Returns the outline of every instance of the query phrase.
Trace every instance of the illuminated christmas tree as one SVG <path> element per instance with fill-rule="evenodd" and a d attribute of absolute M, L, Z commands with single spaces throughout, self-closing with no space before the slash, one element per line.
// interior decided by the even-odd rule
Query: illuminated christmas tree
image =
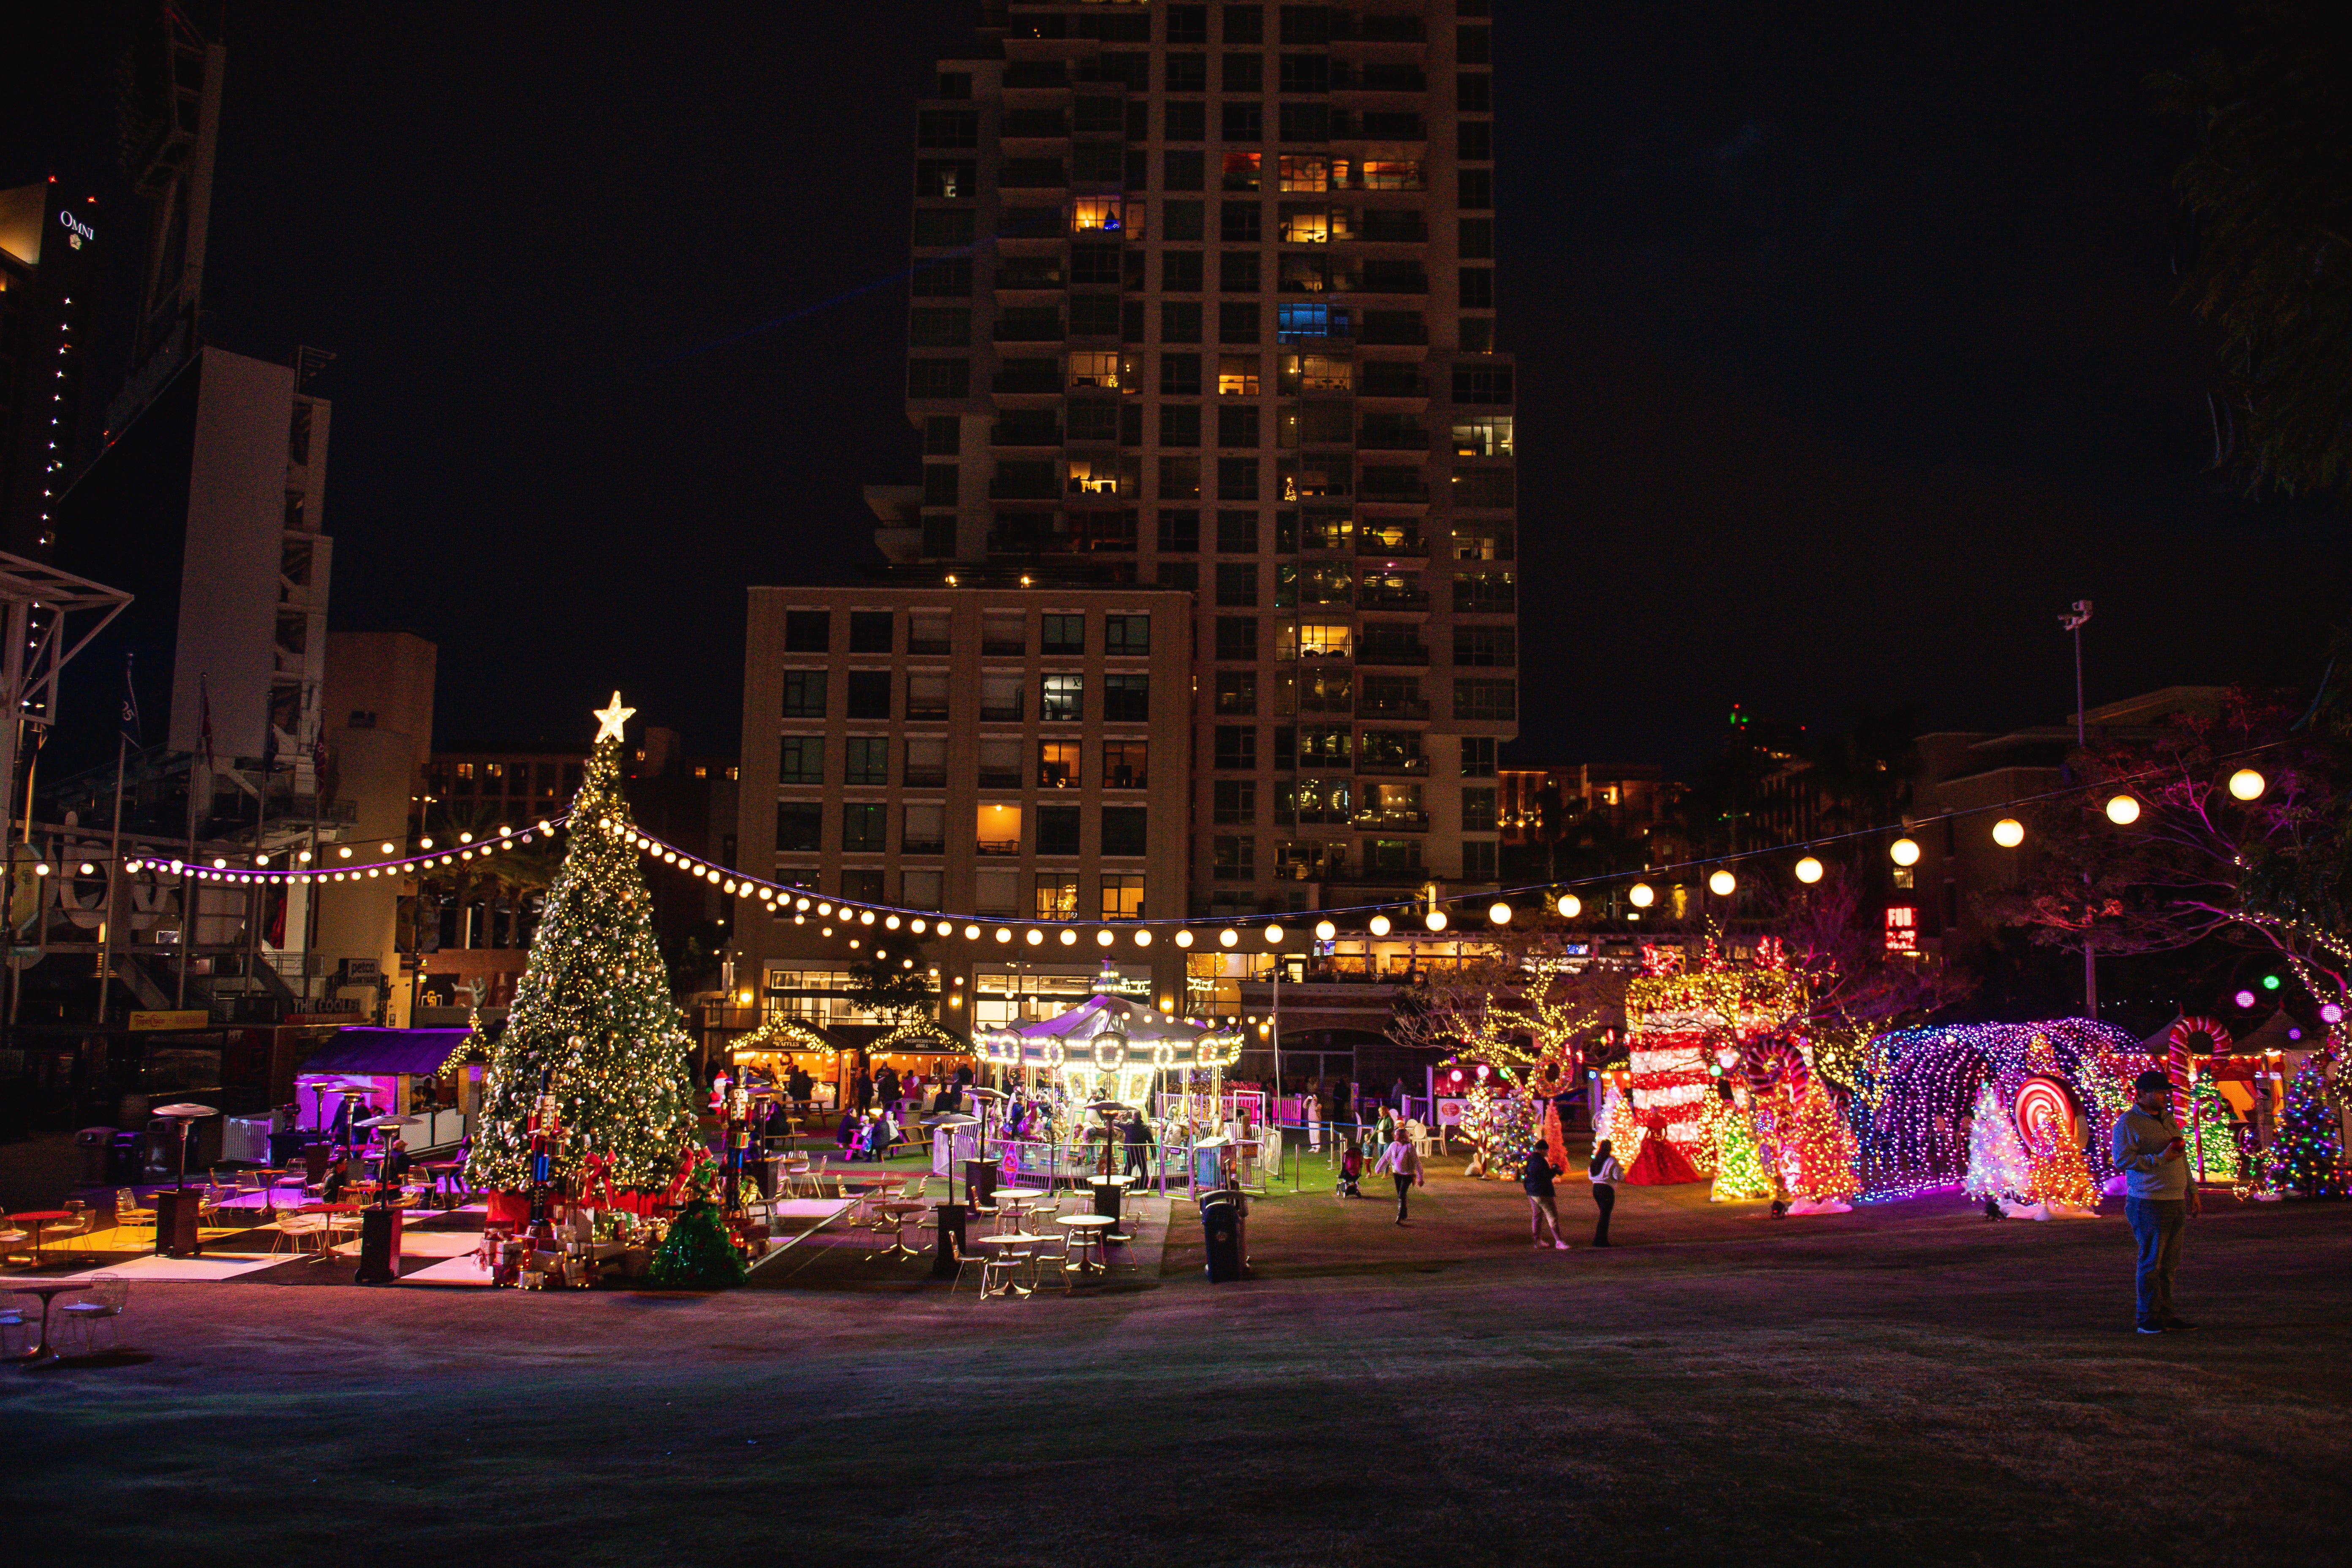
<path fill-rule="evenodd" d="M 2098 1192 L 2082 1151 L 2069 1139 L 2059 1140 L 2050 1151 L 2032 1156 L 2030 1193 L 2034 1201 L 2046 1205 L 2078 1209 L 2095 1209 L 2099 1203 Z"/>
<path fill-rule="evenodd" d="M 2021 1200 L 2032 1189 L 2032 1162 L 2021 1139 L 2008 1104 L 1997 1087 L 1990 1082 L 1980 1089 L 1974 1106 L 1964 1190 L 1972 1198 L 1989 1200 Z"/>
<path fill-rule="evenodd" d="M 2198 1180 L 2235 1183 L 2248 1173 L 2242 1160 L 2231 1124 L 2230 1107 L 2211 1077 L 2199 1069 L 2192 1095 L 2195 1114 L 2192 1129 L 2184 1129 Z"/>
<path fill-rule="evenodd" d="M 640 874 L 628 807 L 618 787 L 622 724 L 635 710 L 622 708 L 616 692 L 612 706 L 599 712 L 600 731 L 570 816 L 567 854 L 552 882 L 504 1031 L 492 1054 L 478 1125 L 466 1174 L 472 1187 L 493 1192 L 519 1192 L 531 1185 L 530 1112 L 544 1079 L 561 1105 L 561 1132 L 548 1151 L 552 1180 L 576 1179 L 591 1150 L 606 1163 L 610 1186 L 625 1191 L 667 1188 L 697 1127 L 688 1061 L 689 1042 L 654 936 L 649 892 Z"/>
<path fill-rule="evenodd" d="M 1855 1169 L 1856 1142 L 1833 1096 L 1817 1079 L 1798 1108 L 1794 1141 L 1798 1169 L 1792 1185 L 1797 1196 L 1815 1202 L 1853 1199 L 1862 1188 Z"/>
<path fill-rule="evenodd" d="M 1748 1112 L 1731 1103 L 1711 1096 L 1712 1102 L 1706 1114 L 1708 1142 L 1715 1152 L 1716 1176 L 1708 1197 L 1715 1202 L 1770 1198 L 1776 1191 L 1768 1173 Z"/>
<path fill-rule="evenodd" d="M 2290 1081 L 2267 1160 L 2267 1173 L 2272 1188 L 2312 1197 L 2342 1195 L 2342 1142 L 2337 1113 L 2326 1099 L 2324 1057 L 2308 1056 Z"/>

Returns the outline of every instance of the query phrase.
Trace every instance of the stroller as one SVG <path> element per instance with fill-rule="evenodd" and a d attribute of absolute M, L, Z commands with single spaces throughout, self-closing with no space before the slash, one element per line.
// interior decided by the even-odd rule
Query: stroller
<path fill-rule="evenodd" d="M 1349 1138 L 1346 1142 L 1339 1162 L 1335 1195 L 1343 1198 L 1362 1198 L 1360 1185 L 1363 1163 L 1361 1152 L 1355 1139 Z"/>

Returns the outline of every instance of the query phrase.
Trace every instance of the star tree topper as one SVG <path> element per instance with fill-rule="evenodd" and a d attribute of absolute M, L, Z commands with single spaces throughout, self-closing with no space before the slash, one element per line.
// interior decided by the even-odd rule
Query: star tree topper
<path fill-rule="evenodd" d="M 613 694 L 609 707 L 605 710 L 593 710 L 593 714 L 600 722 L 600 729 L 596 738 L 598 742 L 610 738 L 617 741 L 623 739 L 623 728 L 626 721 L 634 715 L 636 710 L 622 707 L 621 695 L 616 689 Z"/>

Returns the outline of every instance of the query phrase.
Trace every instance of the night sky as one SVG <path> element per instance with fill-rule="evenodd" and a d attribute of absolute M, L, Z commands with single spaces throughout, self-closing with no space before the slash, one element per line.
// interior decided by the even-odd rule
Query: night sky
<path fill-rule="evenodd" d="M 1498 4 L 1503 340 L 1519 357 L 1526 759 L 1697 761 L 1730 707 L 1822 726 L 1899 713 L 1920 729 L 2045 722 L 2070 708 L 2071 658 L 2054 614 L 2078 595 L 2098 602 L 2087 648 L 2094 702 L 2177 681 L 2309 679 L 2341 597 L 2341 511 L 2245 499 L 2214 476 L 2200 339 L 2169 296 L 2189 238 L 2169 189 L 2189 131 L 2154 114 L 2147 78 L 2200 47 L 2188 9 L 1966 5 L 1854 11 L 1674 5 Z M 313 386 L 337 405 L 326 522 L 337 542 L 334 625 L 415 630 L 440 644 L 439 744 L 453 748 L 586 737 L 586 710 L 614 688 L 698 751 L 731 751 L 739 723 L 744 586 L 851 577 L 871 552 L 861 484 L 912 480 L 916 448 L 900 408 L 912 98 L 974 10 L 965 0 L 764 8 L 718 31 L 659 13 L 456 11 L 362 27 L 331 8 L 235 8 L 207 297 L 217 342 L 273 358 L 308 342 L 341 356 Z"/>

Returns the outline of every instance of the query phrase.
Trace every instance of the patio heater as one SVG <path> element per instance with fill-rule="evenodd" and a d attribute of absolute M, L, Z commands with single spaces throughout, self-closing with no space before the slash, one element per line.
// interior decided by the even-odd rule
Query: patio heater
<path fill-rule="evenodd" d="M 178 1144 L 177 1176 L 173 1190 L 157 1194 L 156 1253 L 175 1258 L 192 1258 L 200 1254 L 198 1218 L 201 1194 L 187 1190 L 185 1173 L 187 1146 L 194 1121 L 219 1114 L 214 1107 L 183 1101 L 152 1110 L 152 1116 L 175 1121 Z"/>

